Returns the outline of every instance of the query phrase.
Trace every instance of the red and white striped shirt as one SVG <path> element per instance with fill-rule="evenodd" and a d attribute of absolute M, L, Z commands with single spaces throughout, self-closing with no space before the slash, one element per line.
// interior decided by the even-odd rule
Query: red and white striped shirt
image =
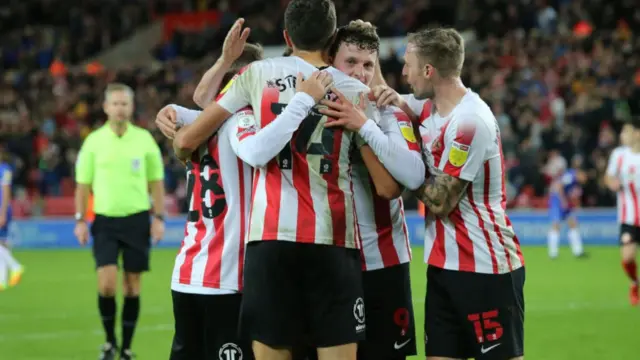
<path fill-rule="evenodd" d="M 640 210 L 639 206 L 640 186 L 640 153 L 635 153 L 628 147 L 624 146 L 620 146 L 613 151 L 610 157 L 606 173 L 609 176 L 617 178 L 620 182 L 621 188 L 618 194 L 617 204 L 618 212 L 618 219 L 619 223 L 633 226 L 640 227 Z"/>
<path fill-rule="evenodd" d="M 408 235 L 402 198 L 394 199 L 390 201 L 380 197 L 377 193 L 372 179 L 359 153 L 354 153 L 352 174 L 358 226 L 362 245 L 362 259 L 364 271 L 370 271 L 406 263 L 411 260 L 411 250 Z M 392 108 L 395 122 L 387 124 L 383 121 L 379 125 L 389 138 L 397 143 L 405 145 L 411 150 L 419 153 L 420 149 L 413 131 L 412 125 L 407 115 L 398 108 Z M 383 119 L 387 118 L 383 114 Z"/>
<path fill-rule="evenodd" d="M 305 119 L 301 119 L 291 137 L 279 154 L 264 166 L 256 169 L 253 188 L 248 241 L 276 240 L 340 246 L 350 248 L 359 248 L 352 189 L 350 156 L 354 149 L 354 134 L 340 129 L 323 128 L 328 118 L 312 110 Z M 298 72 L 308 76 L 318 69 L 298 57 L 269 58 L 252 64 L 236 78 L 217 103 L 231 113 L 249 104 L 253 107 L 258 120 L 255 125 L 258 133 L 268 126 L 279 126 L 275 120 L 295 95 L 295 79 Z M 334 84 L 350 101 L 358 103 L 360 94 L 368 89 L 364 84 L 331 67 L 326 69 L 333 76 Z M 370 103 L 366 110 L 370 118 L 379 121 L 381 115 Z M 264 151 L 256 146 L 255 152 Z M 253 135 L 249 134 L 241 142 Z"/>
<path fill-rule="evenodd" d="M 430 115 L 434 124 L 444 123 L 439 134 L 431 143 L 430 150 L 426 151 L 427 162 L 432 176 L 443 173 L 470 182 L 460 201 L 447 218 L 441 218 L 427 213 L 425 241 L 425 261 L 430 265 L 445 269 L 480 273 L 497 274 L 507 273 L 524 266 L 524 260 L 519 243 L 506 212 L 506 196 L 504 174 L 504 166 L 499 127 L 489 107 L 477 94 L 469 90 L 460 102 L 447 117 L 443 118 L 434 112 Z"/>
<path fill-rule="evenodd" d="M 219 131 L 194 153 L 188 165 L 187 180 L 189 207 L 184 239 L 176 259 L 172 277 L 172 290 L 186 293 L 205 294 L 218 294 L 238 291 L 242 290 L 242 283 L 244 259 L 244 245 L 251 195 L 252 169 L 238 158 L 232 148 L 230 139 L 236 136 L 235 131 L 236 118 L 253 118 L 252 110 L 244 110 L 235 115 L 222 126 Z"/>

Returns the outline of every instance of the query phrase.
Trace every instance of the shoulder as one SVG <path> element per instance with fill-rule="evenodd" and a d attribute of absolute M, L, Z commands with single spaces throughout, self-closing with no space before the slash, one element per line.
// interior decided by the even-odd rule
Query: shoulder
<path fill-rule="evenodd" d="M 82 144 L 83 147 L 92 146 L 91 144 L 94 144 L 101 141 L 106 133 L 105 128 L 104 126 L 101 127 L 92 131 L 87 135 Z"/>
<path fill-rule="evenodd" d="M 625 153 L 628 148 L 625 146 L 619 146 L 615 148 L 614 148 L 611 153 L 610 156 L 613 157 L 617 157 Z"/>
<path fill-rule="evenodd" d="M 150 131 L 144 128 L 137 126 L 133 125 L 132 130 L 134 131 L 135 137 L 141 141 L 142 142 L 143 141 L 150 145 L 157 145 L 157 144 L 153 136 Z"/>
<path fill-rule="evenodd" d="M 488 105 L 474 93 L 469 95 L 472 97 L 461 103 L 454 111 L 452 122 L 456 125 L 455 128 L 459 131 L 472 131 L 481 133 L 488 136 L 492 136 L 499 133 L 499 128 L 496 119 Z"/>

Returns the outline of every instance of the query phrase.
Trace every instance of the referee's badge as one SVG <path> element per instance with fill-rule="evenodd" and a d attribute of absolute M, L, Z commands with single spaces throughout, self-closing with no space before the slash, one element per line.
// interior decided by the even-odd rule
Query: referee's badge
<path fill-rule="evenodd" d="M 139 171 L 140 169 L 141 164 L 141 160 L 138 158 L 136 158 L 132 160 L 132 170 L 135 171 Z"/>

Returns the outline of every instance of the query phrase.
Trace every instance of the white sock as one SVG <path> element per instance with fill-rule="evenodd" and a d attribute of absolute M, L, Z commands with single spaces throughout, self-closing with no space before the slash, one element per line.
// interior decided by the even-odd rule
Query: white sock
<path fill-rule="evenodd" d="M 4 246 L 0 245 L 0 259 L 2 259 L 6 267 L 7 265 L 9 269 L 14 270 L 19 269 L 21 266 L 19 262 L 13 257 L 9 249 Z"/>
<path fill-rule="evenodd" d="M 578 256 L 582 254 L 583 252 L 583 246 L 581 236 L 579 230 L 576 228 L 572 229 L 569 229 L 568 236 L 569 242 L 574 256 Z"/>
<path fill-rule="evenodd" d="M 554 258 L 558 256 L 559 248 L 559 232 L 553 229 L 549 231 L 548 236 L 548 253 L 551 258 Z"/>

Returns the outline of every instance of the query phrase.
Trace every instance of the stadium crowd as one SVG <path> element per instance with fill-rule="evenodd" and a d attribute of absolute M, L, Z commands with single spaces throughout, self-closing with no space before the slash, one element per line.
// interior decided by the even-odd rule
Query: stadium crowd
<path fill-rule="evenodd" d="M 618 144 L 617 132 L 630 113 L 640 109 L 640 42 L 631 35 L 640 31 L 640 9 L 635 9 L 633 1 L 605 2 L 567 1 L 512 1 L 482 0 L 469 9 L 466 2 L 414 0 L 403 2 L 389 0 L 370 8 L 365 1 L 337 2 L 340 24 L 357 17 L 376 23 L 382 36 L 393 36 L 434 24 L 454 26 L 461 30 L 473 29 L 478 37 L 467 54 L 463 81 L 491 104 L 502 129 L 504 151 L 508 166 L 511 206 L 529 207 L 545 206 L 547 175 L 564 164 L 578 164 L 588 170 L 589 182 L 583 187 L 582 206 L 612 206 L 616 200 L 601 182 L 609 153 Z M 136 116 L 138 124 L 154 130 L 153 119 L 159 108 L 170 102 L 193 107 L 192 94 L 200 75 L 213 63 L 218 51 L 212 44 L 221 44 L 231 21 L 241 14 L 253 29 L 250 40 L 267 45 L 280 44 L 282 9 L 257 1 L 160 1 L 152 8 L 147 1 L 109 2 L 55 2 L 56 11 L 50 11 L 54 1 L 40 0 L 31 9 L 26 2 L 10 1 L 0 7 L 0 53 L 3 77 L 0 81 L 0 137 L 5 148 L 13 157 L 17 200 L 70 194 L 77 151 L 86 135 L 106 120 L 102 108 L 102 91 L 108 82 L 117 81 L 131 85 L 136 91 Z M 171 41 L 158 44 L 154 54 L 163 64 L 161 68 L 125 68 L 115 72 L 70 69 L 64 72 L 52 72 L 56 60 L 72 64 L 89 57 L 129 35 L 160 13 L 201 10 L 214 7 L 225 13 L 219 26 L 197 34 L 176 32 Z M 180 200 L 185 198 L 183 169 L 170 153 L 171 145 L 156 131 L 166 165 L 166 188 Z M 408 93 L 401 74 L 402 62 L 392 54 L 381 62 L 389 86 Z"/>

